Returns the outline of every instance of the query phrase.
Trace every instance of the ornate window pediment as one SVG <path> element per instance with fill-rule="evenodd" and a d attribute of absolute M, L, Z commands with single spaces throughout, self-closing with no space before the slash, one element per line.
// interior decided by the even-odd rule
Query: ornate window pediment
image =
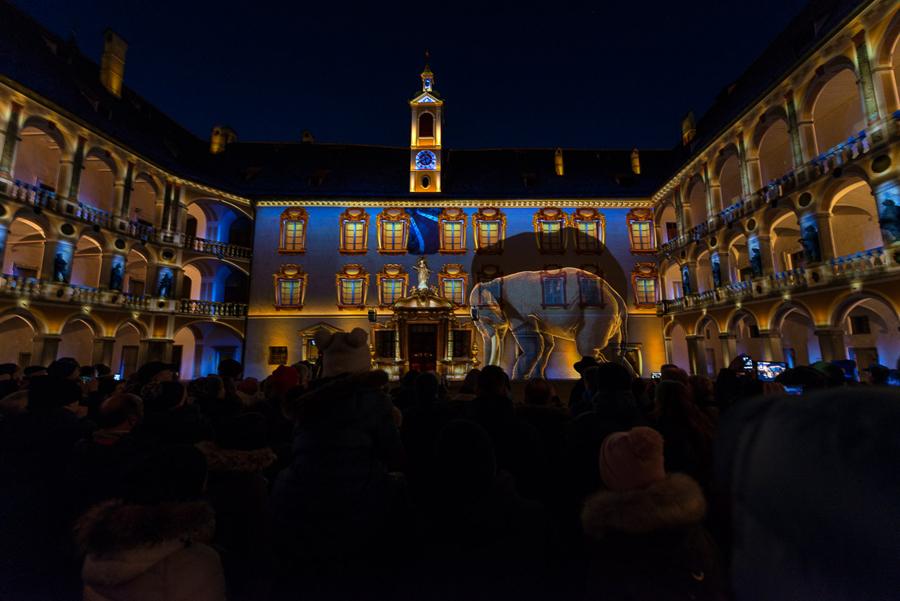
<path fill-rule="evenodd" d="M 568 221 L 566 214 L 559 208 L 545 208 L 538 211 L 533 218 L 533 224 L 539 249 L 541 253 L 556 254 L 564 254 L 566 245 L 565 232 Z"/>
<path fill-rule="evenodd" d="M 465 306 L 467 303 L 468 274 L 464 271 L 462 264 L 445 264 L 438 274 L 438 279 L 439 289 L 442 296 L 453 303 L 458 306 Z"/>
<path fill-rule="evenodd" d="M 657 251 L 655 228 L 652 209 L 633 209 L 627 214 L 626 219 L 628 226 L 631 252 L 637 254 L 655 254 Z"/>
<path fill-rule="evenodd" d="M 274 282 L 275 304 L 276 308 L 290 308 L 299 309 L 303 307 L 305 300 L 305 294 L 307 289 L 308 275 L 303 270 L 301 266 L 293 264 L 283 264 L 278 273 L 274 274 Z"/>
<path fill-rule="evenodd" d="M 343 254 L 363 254 L 367 252 L 368 242 L 368 237 L 369 217 L 365 210 L 361 208 L 347 208 L 340 216 L 340 252 Z"/>
<path fill-rule="evenodd" d="M 473 217 L 473 225 L 475 240 L 475 250 L 480 254 L 494 254 L 502 252 L 506 233 L 506 218 L 501 210 L 494 208 L 481 208 Z"/>
<path fill-rule="evenodd" d="M 639 307 L 646 308 L 655 307 L 658 299 L 658 272 L 656 263 L 635 263 L 631 276 L 635 299 L 635 305 Z"/>
<path fill-rule="evenodd" d="M 369 276 L 365 269 L 360 264 L 346 264 L 336 276 L 336 283 L 337 303 L 339 308 L 364 308 L 366 304 Z"/>
<path fill-rule="evenodd" d="M 379 298 L 379 305 L 387 307 L 393 305 L 396 301 L 406 296 L 407 294 L 409 274 L 398 264 L 386 264 L 376 276 Z"/>
<path fill-rule="evenodd" d="M 576 251 L 579 253 L 586 253 L 597 254 L 602 252 L 605 238 L 605 217 L 597 209 L 591 208 L 580 208 L 575 210 L 573 217 L 576 241 Z"/>
<path fill-rule="evenodd" d="M 447 208 L 442 211 L 438 219 L 440 236 L 440 252 L 445 253 L 466 253 L 466 235 L 467 217 L 464 211 L 458 208 Z"/>
<path fill-rule="evenodd" d="M 305 252 L 308 227 L 308 214 L 305 209 L 298 207 L 293 207 L 285 210 L 280 217 L 279 252 L 284 253 L 301 253 Z"/>
<path fill-rule="evenodd" d="M 410 225 L 410 217 L 403 208 L 389 208 L 383 210 L 377 217 L 379 252 L 387 254 L 406 254 Z"/>

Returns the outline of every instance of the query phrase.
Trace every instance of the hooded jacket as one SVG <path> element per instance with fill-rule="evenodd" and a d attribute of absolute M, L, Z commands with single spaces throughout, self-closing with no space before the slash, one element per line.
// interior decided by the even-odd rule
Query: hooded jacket
<path fill-rule="evenodd" d="M 81 517 L 76 526 L 76 539 L 85 556 L 82 572 L 85 601 L 219 601 L 225 599 L 225 583 L 219 555 L 205 542 L 211 540 L 215 527 L 214 513 L 208 505 L 201 502 L 165 503 L 154 506 L 125 504 L 120 500 L 111 500 L 95 506 Z"/>
<path fill-rule="evenodd" d="M 604 490 L 589 496 L 582 511 L 582 522 L 591 559 L 588 575 L 588 598 L 637 601 L 648 600 L 716 599 L 720 588 L 717 550 L 711 538 L 701 524 L 706 510 L 706 503 L 698 482 L 683 474 L 670 474 L 664 479 L 645 488 L 623 491 Z"/>

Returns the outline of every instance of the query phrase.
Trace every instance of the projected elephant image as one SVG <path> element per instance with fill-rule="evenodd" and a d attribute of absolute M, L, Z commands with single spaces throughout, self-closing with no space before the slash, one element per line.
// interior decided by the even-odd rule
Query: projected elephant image
<path fill-rule="evenodd" d="M 626 306 L 624 299 L 603 278 L 578 268 L 567 267 L 556 270 L 519 272 L 477 284 L 470 293 L 470 305 L 477 310 L 476 326 L 483 337 L 486 363 L 499 366 L 505 335 L 511 335 L 518 348 L 518 354 L 512 373 L 514 379 L 542 377 L 557 339 L 574 341 L 579 354 L 600 359 L 619 359 L 620 343 L 625 338 Z"/>

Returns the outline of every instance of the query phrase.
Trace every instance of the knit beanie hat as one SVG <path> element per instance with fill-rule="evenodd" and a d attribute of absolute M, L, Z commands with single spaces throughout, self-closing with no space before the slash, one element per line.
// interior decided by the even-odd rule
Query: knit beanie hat
<path fill-rule="evenodd" d="M 616 491 L 644 488 L 665 478 L 663 451 L 663 438 L 657 431 L 647 427 L 636 427 L 627 432 L 617 432 L 607 436 L 601 447 L 599 459 L 601 477 L 606 486 Z"/>
<path fill-rule="evenodd" d="M 273 393 L 282 395 L 292 388 L 299 384 L 299 377 L 297 371 L 292 367 L 282 365 L 275 369 L 267 380 L 269 388 Z"/>
<path fill-rule="evenodd" d="M 371 355 L 368 343 L 368 333 L 360 328 L 355 328 L 350 332 L 332 332 L 322 329 L 318 330 L 315 335 L 315 341 L 322 358 L 322 377 L 331 377 L 346 373 L 353 374 L 371 371 Z"/>

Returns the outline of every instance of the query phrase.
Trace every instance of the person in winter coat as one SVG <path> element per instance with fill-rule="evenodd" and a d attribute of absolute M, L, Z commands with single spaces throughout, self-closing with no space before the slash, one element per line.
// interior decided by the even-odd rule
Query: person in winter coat
<path fill-rule="evenodd" d="M 660 433 L 665 441 L 665 454 L 666 470 L 686 473 L 690 475 L 704 487 L 708 485 L 712 475 L 712 447 L 714 428 L 711 421 L 692 400 L 690 388 L 680 381 L 664 380 L 657 384 L 655 395 L 655 409 L 651 416 L 653 425 Z"/>
<path fill-rule="evenodd" d="M 216 524 L 212 508 L 201 500 L 206 473 L 206 460 L 199 451 L 190 446 L 172 445 L 138 465 L 126 478 L 127 494 L 121 499 L 109 500 L 93 507 L 80 518 L 75 529 L 75 538 L 85 557 L 82 570 L 84 601 L 223 601 L 225 597 L 225 581 L 218 553 L 208 544 L 212 539 Z"/>
<path fill-rule="evenodd" d="M 178 381 L 162 381 L 149 383 L 143 387 L 140 394 L 144 402 L 144 419 L 135 430 L 135 435 L 152 439 L 161 444 L 194 444 L 202 440 L 210 440 L 213 435 L 213 430 L 207 419 L 201 414 L 196 405 L 189 403 L 185 386 Z"/>
<path fill-rule="evenodd" d="M 596 492 L 587 499 L 581 515 L 590 560 L 587 581 L 587 598 L 615 601 L 652 601 L 720 599 L 721 579 L 716 546 L 702 525 L 706 504 L 701 488 L 696 481 L 684 474 L 665 474 L 662 437 L 652 428 L 638 427 L 626 432 L 613 433 L 604 440 L 599 459 L 601 476 L 606 489 Z"/>

